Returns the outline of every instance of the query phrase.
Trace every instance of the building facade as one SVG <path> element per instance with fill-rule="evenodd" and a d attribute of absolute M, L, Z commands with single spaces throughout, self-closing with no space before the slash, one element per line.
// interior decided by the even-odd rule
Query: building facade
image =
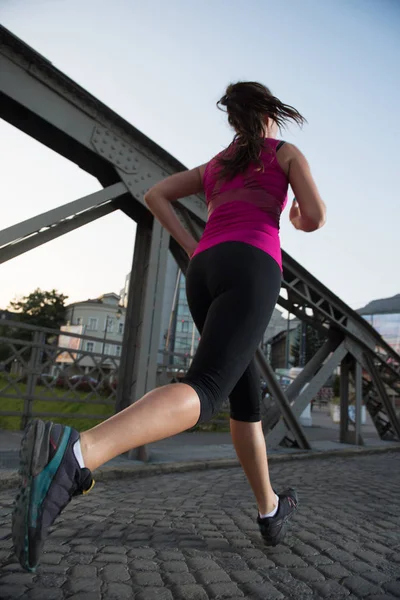
<path fill-rule="evenodd" d="M 357 311 L 361 316 L 373 326 L 389 345 L 400 355 L 400 293 L 390 298 L 380 299 L 372 301 L 362 308 Z"/>
<path fill-rule="evenodd" d="M 66 320 L 65 335 L 61 336 L 64 340 L 68 339 L 68 332 L 79 333 L 96 339 L 75 341 L 74 350 L 83 350 L 86 354 L 79 361 L 79 366 L 88 369 L 92 369 L 96 362 L 102 361 L 102 369 L 112 369 L 119 364 L 122 348 L 126 308 L 120 305 L 120 296 L 113 293 L 108 293 L 97 298 L 71 304 L 66 307 Z M 73 363 L 72 357 L 68 358 L 68 352 L 59 355 L 58 363 L 64 363 L 64 368 L 69 362 Z M 89 354 L 97 355 L 93 360 Z M 63 348 L 65 343 L 63 340 Z"/>

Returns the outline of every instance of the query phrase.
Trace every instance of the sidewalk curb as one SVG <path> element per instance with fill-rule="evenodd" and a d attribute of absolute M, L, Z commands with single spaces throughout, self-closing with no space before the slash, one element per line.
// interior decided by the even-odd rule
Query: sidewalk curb
<path fill-rule="evenodd" d="M 240 466 L 238 459 L 212 459 L 203 461 L 177 462 L 124 466 L 106 466 L 94 471 L 95 482 L 104 482 L 118 479 L 150 477 L 156 475 L 163 474 L 205 470 L 210 469 L 236 468 Z M 400 442 L 387 446 L 347 448 L 335 450 L 319 451 L 306 451 L 287 454 L 270 454 L 268 458 L 269 464 L 293 461 L 335 458 L 347 458 L 394 452 L 400 452 Z M 0 491 L 18 486 L 19 478 L 17 471 L 10 471 L 2 470 L 0 474 Z"/>

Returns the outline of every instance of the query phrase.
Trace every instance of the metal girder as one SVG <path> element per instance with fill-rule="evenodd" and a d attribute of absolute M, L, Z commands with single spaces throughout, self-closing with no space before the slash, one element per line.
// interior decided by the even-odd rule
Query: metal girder
<path fill-rule="evenodd" d="M 364 370 L 362 381 L 363 397 L 364 403 L 374 423 L 378 433 L 382 439 L 396 439 L 400 440 L 400 424 L 395 411 L 385 390 L 384 378 L 382 378 L 380 371 L 382 364 L 372 352 L 367 352 L 352 340 L 346 339 L 346 346 L 350 354 L 360 363 Z M 370 375 L 371 379 L 368 378 L 367 373 Z M 374 365 L 374 358 L 376 362 Z"/>
<path fill-rule="evenodd" d="M 124 332 L 123 347 L 120 365 L 120 382 L 118 386 L 117 403 L 117 411 L 122 410 L 131 404 L 133 397 L 138 398 L 151 388 L 154 383 L 157 368 L 156 359 L 158 350 L 161 308 L 163 297 L 169 235 L 155 219 L 151 227 L 146 223 L 138 223 L 128 295 L 128 304 Z"/>
<path fill-rule="evenodd" d="M 279 404 L 283 417 L 294 437 L 299 447 L 303 449 L 312 449 L 299 422 L 294 415 L 293 410 L 287 397 L 283 391 L 277 380 L 274 372 L 265 357 L 260 348 L 258 348 L 256 354 L 256 362 L 261 374 L 265 379 L 271 393 Z"/>
<path fill-rule="evenodd" d="M 305 366 L 304 368 L 286 390 L 286 396 L 291 404 L 299 394 L 306 384 L 307 385 L 316 374 L 330 353 L 336 349 L 340 342 L 340 340 L 336 340 L 335 342 L 333 338 L 327 340 L 324 344 L 315 354 Z M 268 411 L 268 423 L 265 424 L 269 431 L 272 430 L 280 418 L 281 412 L 279 407 L 275 406 L 268 410 L 268 406 L 265 397 L 264 402 Z"/>
<path fill-rule="evenodd" d="M 69 232 L 114 211 L 119 207 L 111 202 L 127 193 L 127 187 L 120 182 L 109 187 L 79 199 L 0 231 L 0 264 L 23 253 Z"/>
<path fill-rule="evenodd" d="M 348 351 L 343 342 L 336 349 L 318 371 L 307 386 L 305 387 L 291 407 L 295 417 L 299 418 L 301 414 L 315 396 L 344 357 Z M 288 431 L 287 424 L 281 419 L 267 437 L 269 443 L 273 446 L 278 446 L 287 435 Z"/>
<path fill-rule="evenodd" d="M 136 200 L 142 203 L 145 192 L 154 184 L 169 174 L 184 170 L 185 167 L 160 147 L 54 67 L 45 59 L 0 25 L 0 113 L 1 117 L 83 168 L 99 179 L 105 186 L 122 179 Z M 180 204 L 198 218 L 205 220 L 207 215 L 206 205 L 202 196 L 193 196 L 182 200 Z"/>

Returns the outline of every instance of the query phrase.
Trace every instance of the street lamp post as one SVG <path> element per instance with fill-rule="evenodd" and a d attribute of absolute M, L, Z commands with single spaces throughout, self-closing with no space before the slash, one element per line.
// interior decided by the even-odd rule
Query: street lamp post
<path fill-rule="evenodd" d="M 107 335 L 108 326 L 109 320 L 112 321 L 112 317 L 107 314 L 106 317 L 105 330 L 104 334 L 103 343 L 102 355 L 104 356 L 105 346 Z M 119 307 L 115 315 L 118 322 L 122 315 L 122 312 L 120 308 Z"/>

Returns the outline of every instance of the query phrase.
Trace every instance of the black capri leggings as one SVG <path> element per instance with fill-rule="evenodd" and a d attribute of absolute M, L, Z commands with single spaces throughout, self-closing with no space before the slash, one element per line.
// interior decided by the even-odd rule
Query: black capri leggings
<path fill-rule="evenodd" d="M 269 255 L 256 247 L 240 242 L 224 242 L 200 253 L 191 260 L 186 277 L 186 288 L 188 303 L 192 316 L 201 337 L 196 354 L 183 382 L 191 386 L 199 395 L 201 406 L 199 422 L 207 421 L 220 410 L 224 399 L 230 398 L 231 418 L 240 421 L 251 422 L 260 421 L 260 380 L 254 356 L 268 324 L 279 295 L 281 283 L 281 271 L 275 260 Z"/>

